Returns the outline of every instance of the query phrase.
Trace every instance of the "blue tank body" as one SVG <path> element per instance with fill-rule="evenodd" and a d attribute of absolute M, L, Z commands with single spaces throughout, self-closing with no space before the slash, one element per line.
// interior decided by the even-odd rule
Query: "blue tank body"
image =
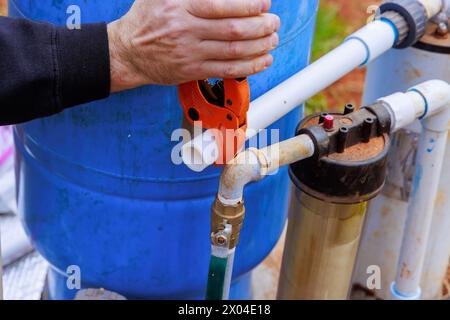
<path fill-rule="evenodd" d="M 218 187 L 219 168 L 211 168 L 200 174 L 192 172 L 183 165 L 174 165 L 171 161 L 171 151 L 178 141 L 171 142 L 171 133 L 181 126 L 182 113 L 178 100 L 176 87 L 147 86 L 142 88 L 114 95 L 107 99 L 69 110 L 57 115 L 18 126 L 15 131 L 19 209 L 27 231 L 39 251 L 52 265 L 48 279 L 50 299 L 72 299 L 77 289 L 69 289 L 66 284 L 68 267 L 75 265 L 80 267 L 82 287 L 105 288 L 119 293 L 129 298 L 190 299 L 203 297 L 207 278 L 210 249 L 209 229 L 210 208 Z M 276 243 L 285 225 L 289 182 L 284 168 L 279 174 L 247 188 L 245 195 L 247 214 L 235 260 L 234 275 L 231 298 L 251 298 L 250 271 L 268 255 Z M 274 0 L 272 11 L 281 16 L 280 47 L 274 52 L 275 62 L 271 69 L 251 79 L 252 99 L 256 98 L 306 66 L 309 60 L 318 0 Z M 10 15 L 65 25 L 68 16 L 66 12 L 69 5 L 78 5 L 81 9 L 82 23 L 114 20 L 126 12 L 132 4 L 133 0 L 9 0 Z M 300 109 L 290 113 L 272 127 L 280 129 L 281 140 L 292 136 L 301 114 Z"/>

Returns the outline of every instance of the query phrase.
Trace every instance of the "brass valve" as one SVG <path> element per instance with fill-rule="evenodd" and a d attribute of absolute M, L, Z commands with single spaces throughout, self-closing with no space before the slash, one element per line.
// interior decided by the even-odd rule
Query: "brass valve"
<path fill-rule="evenodd" d="M 236 247 L 238 243 L 241 229 L 245 215 L 245 207 L 243 201 L 233 206 L 225 206 L 216 196 L 216 198 L 211 208 L 211 243 L 216 246 L 225 247 L 232 249 Z M 226 232 L 227 226 L 231 226 L 231 233 Z"/>

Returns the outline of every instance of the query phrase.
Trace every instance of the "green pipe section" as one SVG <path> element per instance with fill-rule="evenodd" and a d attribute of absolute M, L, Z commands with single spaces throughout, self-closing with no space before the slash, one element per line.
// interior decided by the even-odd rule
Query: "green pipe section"
<path fill-rule="evenodd" d="M 207 289 L 206 296 L 206 300 L 227 300 L 229 296 L 233 266 L 234 258 L 234 249 L 232 250 L 226 250 L 228 251 L 226 255 L 221 257 L 214 254 L 211 255 L 210 263 L 209 267 Z M 216 251 L 213 248 L 212 252 Z"/>

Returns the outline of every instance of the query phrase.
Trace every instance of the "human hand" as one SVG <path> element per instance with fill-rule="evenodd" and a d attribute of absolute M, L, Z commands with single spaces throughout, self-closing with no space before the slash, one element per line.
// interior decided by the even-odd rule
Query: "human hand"
<path fill-rule="evenodd" d="M 268 52 L 276 47 L 279 41 L 277 33 L 280 27 L 280 19 L 276 15 L 268 13 L 272 0 L 136 0 L 129 12 L 124 16 L 108 25 L 108 34 L 110 50 L 111 72 L 111 91 L 115 92 L 148 84 L 174 85 L 190 81 L 211 78 L 234 78 L 245 77 L 262 71 L 270 67 L 274 59 Z"/>

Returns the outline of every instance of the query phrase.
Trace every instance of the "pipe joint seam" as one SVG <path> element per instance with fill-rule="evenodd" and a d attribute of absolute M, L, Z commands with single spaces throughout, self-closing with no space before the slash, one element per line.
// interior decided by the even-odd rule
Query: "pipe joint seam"
<path fill-rule="evenodd" d="M 397 15 L 397 20 L 399 20 L 395 22 L 392 20 L 396 19 L 394 17 L 384 16 L 380 16 L 379 20 L 384 22 L 391 26 L 392 29 L 395 35 L 395 38 L 393 46 L 394 46 L 400 43 L 399 42 L 403 41 L 406 36 L 407 35 L 402 33 L 408 33 L 403 31 L 404 26 L 400 26 L 400 21 L 406 23 L 406 21 L 401 16 Z"/>
<path fill-rule="evenodd" d="M 353 35 L 354 36 L 350 36 L 344 41 L 349 41 L 354 40 L 358 41 L 363 44 L 364 47 L 366 51 L 366 57 L 363 63 L 360 64 L 359 67 L 362 67 L 368 64 L 371 60 L 371 52 L 369 47 L 367 43 L 361 38 Z"/>
<path fill-rule="evenodd" d="M 429 105 L 428 101 L 426 97 L 422 92 L 415 88 L 411 88 L 413 89 L 408 90 L 408 92 L 414 92 L 420 95 L 422 98 L 424 102 L 424 110 L 423 114 L 419 117 L 419 120 L 421 120 L 425 118 L 428 114 L 429 109 Z"/>
<path fill-rule="evenodd" d="M 397 33 L 391 22 L 389 21 L 378 19 L 368 24 L 363 28 L 355 32 L 345 39 L 344 43 L 350 41 L 355 40 L 361 43 L 364 47 L 366 52 L 366 56 L 362 63 L 358 66 L 363 66 L 375 59 L 395 45 L 397 38 Z"/>

